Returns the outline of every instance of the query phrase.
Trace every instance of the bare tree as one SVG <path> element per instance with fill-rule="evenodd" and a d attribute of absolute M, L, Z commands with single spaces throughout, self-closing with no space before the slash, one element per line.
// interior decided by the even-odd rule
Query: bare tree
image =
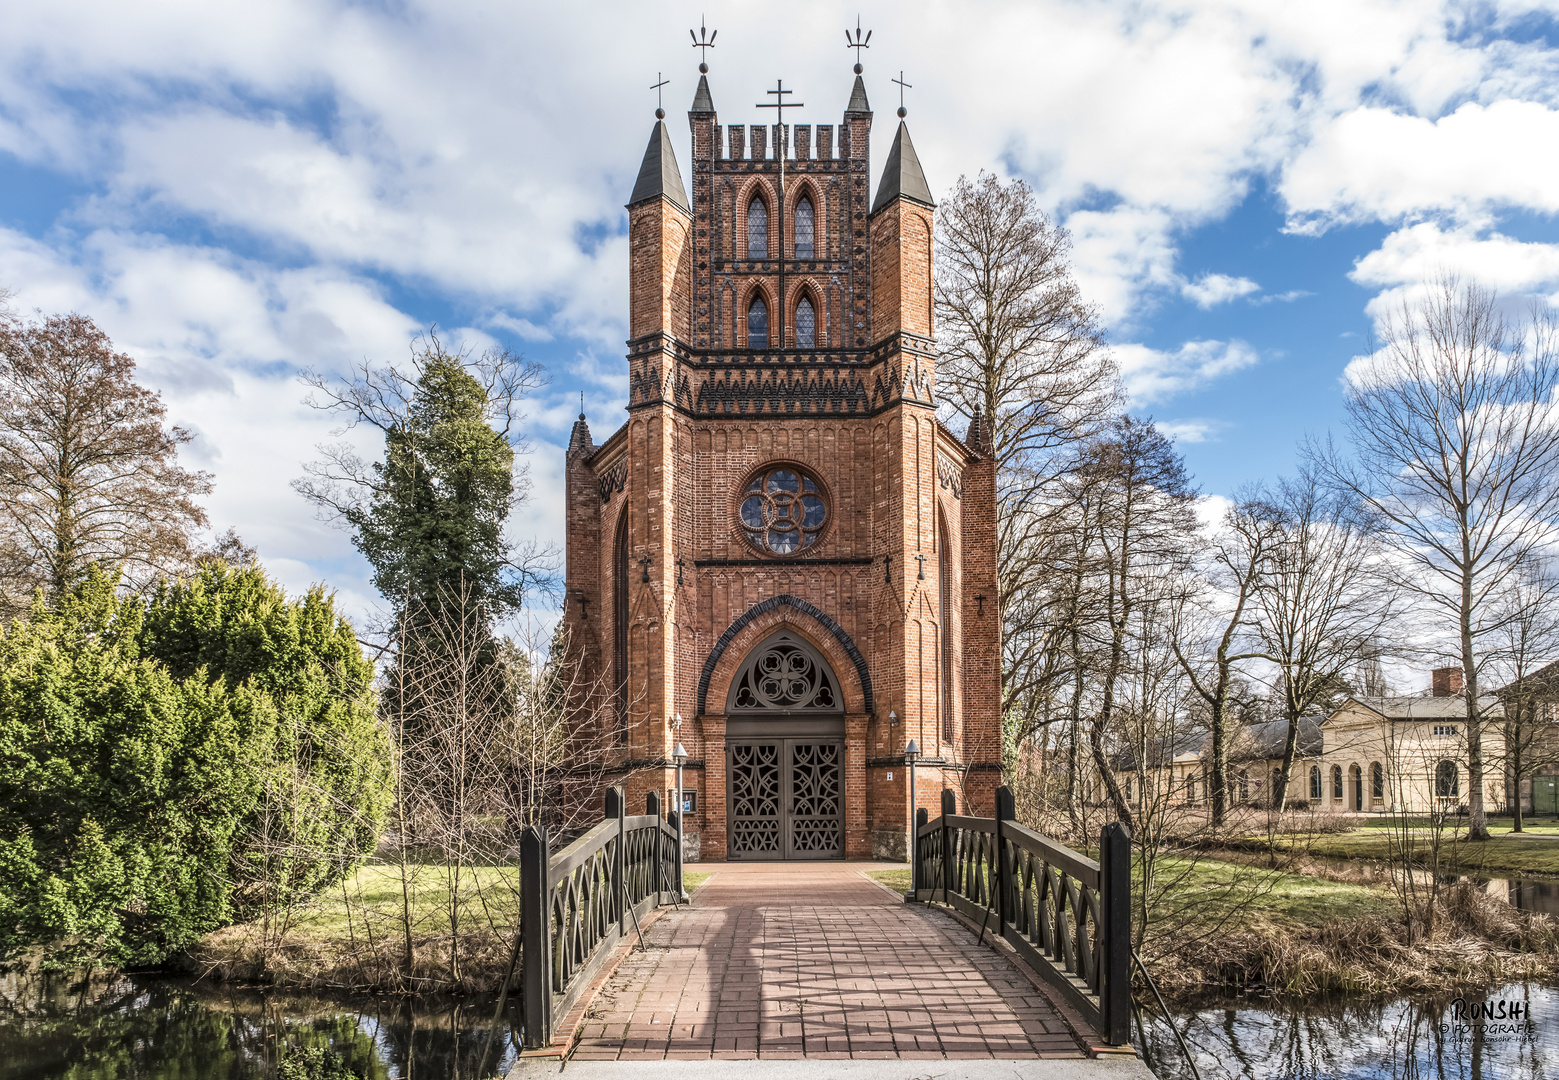
<path fill-rule="evenodd" d="M 978 417 L 998 466 L 999 536 L 998 604 L 1005 624 L 1003 713 L 1009 720 L 1009 737 L 1035 729 L 1055 689 L 1067 681 L 1067 664 L 1056 662 L 1067 635 L 1055 636 L 1042 600 L 1057 532 L 1055 482 L 1075 464 L 1075 447 L 1099 431 L 1121 402 L 1117 369 L 1107 353 L 1096 310 L 1085 302 L 1068 263 L 1070 237 L 1041 210 L 1026 183 L 982 173 L 974 181 L 962 177 L 938 210 L 935 294 L 939 346 L 938 389 L 950 409 L 971 422 Z"/>
<path fill-rule="evenodd" d="M 119 566 L 131 587 L 145 587 L 152 579 L 188 568 L 195 553 L 194 537 L 208 520 L 197 498 L 211 492 L 210 475 L 178 466 L 177 449 L 192 438 L 183 428 L 164 426 L 166 410 L 157 393 L 135 383 L 135 360 L 114 350 L 110 339 L 85 316 L 71 314 L 29 323 L 0 318 L 0 553 L 8 581 L 0 600 L 15 613 L 39 587 L 51 603 L 70 589 L 94 562 Z"/>
<path fill-rule="evenodd" d="M 1123 416 L 1110 425 L 1107 436 L 1096 441 L 1083 468 L 1094 472 L 1101 483 L 1096 512 L 1087 524 L 1099 552 L 1097 586 L 1104 620 L 1100 670 L 1095 671 L 1099 698 L 1088 725 L 1089 749 L 1109 800 L 1122 821 L 1131 826 L 1133 815 L 1113 771 L 1106 739 L 1117 725 L 1116 708 L 1126 680 L 1132 676 L 1132 636 L 1141 607 L 1158 598 L 1161 583 L 1182 573 L 1189 560 L 1189 541 L 1195 530 L 1193 506 L 1195 495 L 1180 455 L 1151 422 Z"/>
<path fill-rule="evenodd" d="M 1180 633 L 1171 633 L 1169 643 L 1194 692 L 1207 706 L 1209 731 L 1208 781 L 1213 825 L 1224 825 L 1228 806 L 1228 773 L 1231 726 L 1230 708 L 1237 692 L 1236 665 L 1261 655 L 1259 648 L 1245 649 L 1242 644 L 1250 639 L 1248 609 L 1261 584 L 1276 530 L 1276 514 L 1270 504 L 1255 496 L 1245 496 L 1231 506 L 1206 552 L 1206 577 L 1211 588 L 1201 592 L 1203 623 L 1210 624 L 1210 632 L 1201 635 L 1203 648 L 1193 652 L 1183 647 Z"/>
<path fill-rule="evenodd" d="M 1382 347 L 1347 387 L 1345 425 L 1354 454 L 1351 460 L 1327 447 L 1313 447 L 1313 456 L 1333 481 L 1379 519 L 1401 563 L 1400 582 L 1420 598 L 1454 640 L 1463 671 L 1470 781 L 1469 806 L 1470 839 L 1487 839 L 1478 656 L 1485 637 L 1499 628 L 1501 618 L 1493 601 L 1523 563 L 1552 541 L 1552 527 L 1559 518 L 1559 427 L 1554 391 L 1559 375 L 1559 324 L 1551 313 L 1534 310 L 1530 317 L 1512 322 L 1503 315 L 1494 292 L 1447 277 L 1437 281 L 1419 302 L 1406 302 L 1381 325 Z"/>
<path fill-rule="evenodd" d="M 1559 698 L 1559 666 L 1551 662 L 1559 648 L 1559 613 L 1554 602 L 1559 598 L 1559 580 L 1548 566 L 1534 562 L 1525 566 L 1506 589 L 1500 603 L 1507 613 L 1485 659 L 1505 684 L 1497 693 L 1503 707 L 1503 769 L 1506 779 L 1507 801 L 1513 816 L 1513 832 L 1523 832 L 1522 783 L 1559 761 L 1559 743 L 1550 714 Z"/>
<path fill-rule="evenodd" d="M 1362 665 L 1378 664 L 1379 643 L 1397 612 L 1396 593 L 1385 567 L 1377 535 L 1362 523 L 1346 503 L 1323 489 L 1316 471 L 1306 469 L 1296 479 L 1282 481 L 1275 499 L 1276 523 L 1256 591 L 1261 655 L 1276 667 L 1277 689 L 1288 728 L 1278 782 L 1270 803 L 1275 813 L 1283 809 L 1298 746 L 1299 722 L 1344 688 L 1349 675 Z"/>

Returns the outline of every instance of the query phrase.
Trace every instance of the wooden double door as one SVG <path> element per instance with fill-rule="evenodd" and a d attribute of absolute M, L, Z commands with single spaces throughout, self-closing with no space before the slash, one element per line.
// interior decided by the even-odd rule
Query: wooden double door
<path fill-rule="evenodd" d="M 816 859 L 844 857 L 844 740 L 817 736 L 737 738 L 728 743 L 729 859 L 739 860 Z"/>

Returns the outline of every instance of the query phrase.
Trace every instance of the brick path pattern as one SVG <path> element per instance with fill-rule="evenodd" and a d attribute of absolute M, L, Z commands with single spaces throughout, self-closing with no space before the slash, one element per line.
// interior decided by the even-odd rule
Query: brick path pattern
<path fill-rule="evenodd" d="M 1085 1057 L 1082 1046 L 1050 1001 L 1014 964 L 944 912 L 906 903 L 866 877 L 862 863 L 723 864 L 696 895 L 693 907 L 665 913 L 645 930 L 646 949 L 629 952 L 585 1012 L 573 1058 L 587 1060 L 806 1058 L 917 1059 Z"/>

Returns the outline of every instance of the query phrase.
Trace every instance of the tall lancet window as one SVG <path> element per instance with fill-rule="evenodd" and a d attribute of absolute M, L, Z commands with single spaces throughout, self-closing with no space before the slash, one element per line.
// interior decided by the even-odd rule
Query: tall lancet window
<path fill-rule="evenodd" d="M 803 349 L 815 348 L 816 330 L 816 318 L 814 308 L 809 298 L 803 296 L 797 304 L 795 320 L 796 347 Z"/>
<path fill-rule="evenodd" d="M 747 254 L 749 259 L 759 260 L 768 259 L 767 209 L 761 198 L 754 197 L 749 204 L 747 215 Z"/>
<path fill-rule="evenodd" d="M 814 210 L 811 200 L 804 196 L 797 202 L 795 209 L 794 238 L 795 258 L 799 260 L 810 260 L 814 258 L 815 245 Z"/>
<path fill-rule="evenodd" d="M 766 303 L 760 295 L 752 300 L 748 313 L 748 347 L 752 349 L 768 349 L 769 332 L 768 327 L 768 312 Z"/>

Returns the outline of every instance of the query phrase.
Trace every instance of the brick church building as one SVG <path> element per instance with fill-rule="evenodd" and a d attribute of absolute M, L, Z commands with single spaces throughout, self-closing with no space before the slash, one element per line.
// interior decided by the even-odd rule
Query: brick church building
<path fill-rule="evenodd" d="M 567 624 L 570 646 L 603 693 L 594 722 L 608 724 L 634 809 L 649 791 L 674 791 L 673 747 L 684 744 L 694 809 L 685 818 L 689 859 L 903 858 L 912 803 L 938 815 L 942 789 L 955 791 L 960 812 L 990 813 L 1000 774 L 999 615 L 996 602 L 995 470 L 978 415 L 962 438 L 938 421 L 932 283 L 933 200 L 902 116 L 870 202 L 869 152 L 872 115 L 859 68 L 840 124 L 720 125 L 706 75 L 691 104 L 691 186 L 685 186 L 667 127 L 657 118 L 629 204 L 630 271 L 627 422 L 597 446 L 582 413 L 567 448 Z M 910 739 L 920 747 L 913 797 L 903 754 Z"/>

